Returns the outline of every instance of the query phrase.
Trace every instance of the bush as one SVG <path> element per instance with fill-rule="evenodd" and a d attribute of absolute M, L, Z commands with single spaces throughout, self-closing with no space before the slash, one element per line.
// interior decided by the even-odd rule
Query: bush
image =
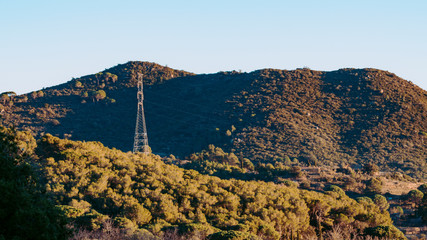
<path fill-rule="evenodd" d="M 407 201 L 413 204 L 418 205 L 420 204 L 424 196 L 424 194 L 419 190 L 411 190 L 406 196 Z"/>
<path fill-rule="evenodd" d="M 375 227 L 367 228 L 365 230 L 365 234 L 371 236 L 382 238 L 385 238 L 397 240 L 405 240 L 406 238 L 401 231 L 399 231 L 396 227 L 392 226 L 379 226 Z"/>
<path fill-rule="evenodd" d="M 366 183 L 366 187 L 365 192 L 369 194 L 381 194 L 382 189 L 383 185 L 383 183 L 381 179 L 379 178 L 372 178 Z"/>
<path fill-rule="evenodd" d="M 345 192 L 339 187 L 335 185 L 329 185 L 325 187 L 325 189 L 326 193 L 335 195 L 337 198 L 341 198 L 346 196 Z"/>
<path fill-rule="evenodd" d="M 379 207 L 381 211 L 386 211 L 390 206 L 387 200 L 384 196 L 378 194 L 376 195 L 375 195 L 373 200 L 375 204 Z"/>
<path fill-rule="evenodd" d="M 222 231 L 209 235 L 208 238 L 210 240 L 251 240 L 260 239 L 248 233 L 238 231 L 230 230 L 228 231 Z"/>
<path fill-rule="evenodd" d="M 363 172 L 372 176 L 376 174 L 377 172 L 378 174 L 379 169 L 380 168 L 376 165 L 372 163 L 368 163 L 364 165 L 362 169 Z"/>
<path fill-rule="evenodd" d="M 78 88 L 82 88 L 83 86 L 81 82 L 77 80 L 75 82 L 75 87 Z"/>
<path fill-rule="evenodd" d="M 425 194 L 423 198 L 422 202 L 419 207 L 418 210 L 418 214 L 422 219 L 425 222 L 427 222 L 427 194 Z"/>
<path fill-rule="evenodd" d="M 423 183 L 425 184 L 420 185 L 417 189 L 423 193 L 424 195 L 427 194 L 427 183 Z"/>

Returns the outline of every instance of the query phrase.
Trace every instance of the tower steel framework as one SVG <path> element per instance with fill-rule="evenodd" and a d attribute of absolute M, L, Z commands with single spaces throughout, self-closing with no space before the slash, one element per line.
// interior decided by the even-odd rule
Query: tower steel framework
<path fill-rule="evenodd" d="M 134 140 L 133 152 L 135 153 L 137 152 L 141 152 L 145 154 L 149 154 L 148 137 L 146 127 L 144 111 L 143 104 L 144 95 L 143 94 L 143 74 L 139 73 L 138 72 L 137 79 L 137 89 L 138 87 L 137 93 L 138 107 L 137 111 L 136 124 Z"/>

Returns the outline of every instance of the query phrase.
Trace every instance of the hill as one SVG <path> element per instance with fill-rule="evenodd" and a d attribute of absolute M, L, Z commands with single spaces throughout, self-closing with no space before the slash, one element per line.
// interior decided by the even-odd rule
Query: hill
<path fill-rule="evenodd" d="M 4 123 L 17 125 L 21 129 L 30 129 L 37 135 L 47 132 L 57 136 L 78 140 L 97 140 L 108 146 L 127 151 L 131 149 L 136 115 L 136 85 L 135 76 L 137 72 L 143 72 L 146 117 L 150 145 L 154 153 L 173 154 L 183 157 L 206 148 L 209 144 L 213 144 L 242 158 L 248 158 L 255 162 L 274 162 L 292 159 L 303 165 L 346 165 L 359 166 L 363 163 L 376 163 L 383 170 L 400 171 L 419 178 L 427 178 L 427 148 L 425 142 L 427 138 L 427 92 L 411 83 L 388 72 L 375 69 L 344 69 L 328 72 L 299 69 L 291 71 L 271 69 L 258 70 L 250 73 L 224 72 L 197 75 L 183 71 L 178 71 L 152 63 L 142 62 L 130 62 L 106 70 L 100 73 L 79 78 L 58 86 L 2 101 Z"/>
<path fill-rule="evenodd" d="M 145 236 L 137 239 L 156 239 L 147 236 L 154 234 L 169 240 L 165 235 L 170 231 L 179 231 L 179 235 L 188 234 L 199 234 L 193 239 L 204 239 L 205 235 L 212 234 L 209 239 L 275 239 L 311 238 L 316 235 L 341 234 L 354 238 L 366 235 L 405 239 L 402 233 L 392 225 L 392 221 L 387 210 L 388 206 L 386 198 L 377 194 L 374 198 L 361 197 L 356 200 L 349 198 L 342 189 L 333 185 L 321 192 L 301 190 L 293 186 L 255 181 L 226 180 L 201 174 L 193 170 L 185 170 L 174 165 L 168 165 L 161 161 L 159 156 L 127 153 L 114 149 L 108 149 L 98 142 L 80 142 L 59 139 L 48 134 L 36 142 L 30 135 L 23 133 L 12 135 L 1 126 L 0 130 L 8 136 L 1 141 L 7 140 L 17 145 L 15 154 L 25 154 L 25 164 L 32 167 L 38 175 L 39 185 L 46 187 L 46 193 L 57 205 L 69 220 L 69 226 L 74 226 L 77 234 L 75 239 L 85 239 L 79 228 L 112 232 L 111 225 L 108 229 L 108 223 L 125 230 L 127 235 L 131 234 Z M 242 238 L 223 237 L 231 234 Z M 39 204 L 31 207 L 37 212 Z"/>

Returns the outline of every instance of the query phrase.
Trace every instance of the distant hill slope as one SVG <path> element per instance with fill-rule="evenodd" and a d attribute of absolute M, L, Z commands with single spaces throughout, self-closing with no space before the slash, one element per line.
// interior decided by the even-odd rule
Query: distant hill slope
<path fill-rule="evenodd" d="M 313 165 L 318 164 L 330 165 L 345 164 L 355 165 L 367 162 L 373 162 L 388 170 L 401 170 L 409 174 L 423 178 L 427 178 L 427 110 L 427 92 L 411 83 L 388 72 L 375 69 L 343 69 L 329 72 L 313 71 L 309 69 L 286 70 L 264 69 L 249 73 L 229 72 L 197 75 L 145 62 L 130 62 L 106 70 L 99 74 L 86 76 L 36 93 L 16 97 L 13 106 L 3 101 L 5 122 L 15 124 L 22 129 L 28 128 L 37 133 L 48 132 L 61 137 L 65 136 L 75 140 L 98 140 L 108 146 L 131 151 L 136 113 L 136 85 L 135 76 L 138 71 L 144 73 L 145 87 L 145 106 L 150 146 L 154 152 L 184 156 L 207 147 L 208 144 L 214 144 L 238 155 L 265 162 L 280 161 L 289 157 L 298 159 L 301 163 Z M 105 91 L 105 96 L 99 90 Z"/>

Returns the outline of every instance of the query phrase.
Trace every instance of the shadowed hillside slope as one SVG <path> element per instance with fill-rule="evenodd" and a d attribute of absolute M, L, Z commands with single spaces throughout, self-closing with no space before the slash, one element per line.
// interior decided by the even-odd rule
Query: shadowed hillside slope
<path fill-rule="evenodd" d="M 388 72 L 375 69 L 344 69 L 328 72 L 314 71 L 309 69 L 285 70 L 265 69 L 248 73 L 230 72 L 196 75 L 145 62 L 128 62 L 97 74 L 74 79 L 68 83 L 23 96 L 18 96 L 13 100 L 3 101 L 5 123 L 12 123 L 21 128 L 28 128 L 37 133 L 48 132 L 57 136 L 78 140 L 98 140 L 109 146 L 131 151 L 136 113 L 136 85 L 135 76 L 138 71 L 144 73 L 145 108 L 150 146 L 154 152 L 184 156 L 213 144 L 242 157 L 264 162 L 280 161 L 288 157 L 307 165 L 330 165 L 345 164 L 356 165 L 372 161 L 387 170 L 398 170 L 423 178 L 427 176 L 426 164 L 427 118 L 427 92 L 411 83 Z"/>

